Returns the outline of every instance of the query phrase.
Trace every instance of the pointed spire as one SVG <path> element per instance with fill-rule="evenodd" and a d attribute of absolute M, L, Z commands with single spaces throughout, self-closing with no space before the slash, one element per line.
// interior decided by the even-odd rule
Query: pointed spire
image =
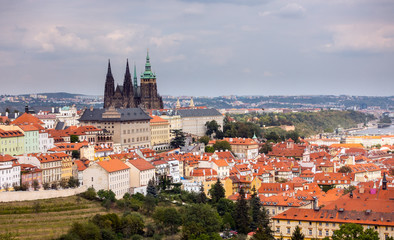
<path fill-rule="evenodd" d="M 130 77 L 131 80 L 131 74 L 130 73 L 128 59 L 127 60 L 126 67 L 125 80 L 126 78 L 126 77 Z"/>
<path fill-rule="evenodd" d="M 134 61 L 134 75 L 133 79 L 134 83 L 134 88 L 135 88 L 139 87 L 137 85 L 137 80 L 136 65 Z"/>
<path fill-rule="evenodd" d="M 107 77 L 110 76 L 112 77 L 111 67 L 110 63 L 110 59 L 108 59 L 108 64 Z"/>
<path fill-rule="evenodd" d="M 387 183 L 386 174 L 385 171 L 383 176 L 382 183 L 382 190 L 387 190 Z"/>
<path fill-rule="evenodd" d="M 190 108 L 194 108 L 195 107 L 193 99 L 193 98 L 192 96 L 190 102 L 189 106 Z"/>
<path fill-rule="evenodd" d="M 177 99 L 176 105 L 176 109 L 179 109 L 181 107 L 179 99 L 179 96 Z"/>
<path fill-rule="evenodd" d="M 146 62 L 149 63 L 150 62 L 149 55 L 149 47 L 147 50 Z"/>

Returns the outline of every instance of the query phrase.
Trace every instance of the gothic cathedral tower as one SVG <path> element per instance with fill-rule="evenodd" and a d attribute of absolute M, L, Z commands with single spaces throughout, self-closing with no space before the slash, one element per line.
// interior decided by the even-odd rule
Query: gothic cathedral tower
<path fill-rule="evenodd" d="M 134 108 L 140 106 L 149 109 L 163 109 L 163 102 L 161 96 L 157 92 L 156 76 L 151 70 L 150 60 L 149 57 L 149 53 L 147 53 L 145 68 L 144 72 L 141 76 L 140 82 L 140 86 L 137 86 L 137 79 L 136 70 L 134 64 L 134 75 L 133 82 L 131 77 L 128 60 L 127 59 L 126 70 L 123 85 L 117 85 L 115 90 L 115 82 L 111 70 L 111 66 L 109 61 L 105 85 L 104 96 L 104 108 L 114 107 L 117 108 Z"/>
<path fill-rule="evenodd" d="M 151 70 L 151 66 L 149 56 L 149 52 L 147 52 L 146 62 L 145 66 L 145 70 L 143 74 L 142 73 L 140 78 L 141 98 L 141 103 L 145 108 L 150 109 L 163 109 L 163 102 L 161 96 L 158 95 L 157 91 L 156 76 Z"/>
<path fill-rule="evenodd" d="M 109 59 L 108 64 L 108 68 L 106 78 L 104 96 L 104 108 L 108 108 L 110 107 L 112 103 L 112 99 L 114 95 L 114 79 L 112 75 L 110 61 Z"/>

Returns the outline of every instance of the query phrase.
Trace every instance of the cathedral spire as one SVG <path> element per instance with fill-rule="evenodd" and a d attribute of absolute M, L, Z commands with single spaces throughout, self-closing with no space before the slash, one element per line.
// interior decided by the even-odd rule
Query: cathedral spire
<path fill-rule="evenodd" d="M 109 77 L 113 77 L 112 74 L 111 70 L 110 59 L 108 59 L 108 66 L 107 75 L 107 79 Z"/>
<path fill-rule="evenodd" d="M 125 78 L 124 76 L 123 93 L 124 95 L 129 98 L 133 97 L 133 88 L 131 76 L 129 67 L 128 58 L 127 60 L 126 67 Z M 131 105 L 128 103 L 124 103 L 125 106 Z M 134 102 L 134 99 L 133 100 Z"/>
<path fill-rule="evenodd" d="M 134 75 L 133 79 L 134 83 L 134 88 L 137 89 L 138 85 L 137 84 L 137 80 L 136 65 L 134 61 Z"/>
<path fill-rule="evenodd" d="M 145 72 L 151 71 L 151 67 L 149 55 L 149 48 L 147 51 L 146 61 L 145 68 Z"/>

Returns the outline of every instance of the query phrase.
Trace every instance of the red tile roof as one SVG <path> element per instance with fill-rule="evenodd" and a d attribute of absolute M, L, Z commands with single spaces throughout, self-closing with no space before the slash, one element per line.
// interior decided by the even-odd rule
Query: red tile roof
<path fill-rule="evenodd" d="M 151 169 L 155 169 L 155 168 L 152 164 L 145 160 L 141 158 L 136 158 L 138 159 L 134 159 L 127 161 L 139 170 L 142 171 L 150 170 Z"/>
<path fill-rule="evenodd" d="M 124 163 L 120 160 L 115 158 L 116 159 L 111 159 L 97 162 L 98 166 L 99 165 L 105 170 L 110 173 L 113 172 L 129 169 L 129 167 Z"/>

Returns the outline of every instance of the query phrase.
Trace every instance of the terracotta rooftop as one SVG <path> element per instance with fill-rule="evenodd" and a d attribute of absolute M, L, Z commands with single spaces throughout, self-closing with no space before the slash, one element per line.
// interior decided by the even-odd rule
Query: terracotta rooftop
<path fill-rule="evenodd" d="M 111 159 L 97 162 L 98 166 L 99 165 L 109 173 L 124 170 L 129 169 L 129 167 L 124 163 L 120 160 L 115 158 L 116 159 Z"/>
<path fill-rule="evenodd" d="M 152 164 L 145 160 L 141 158 L 136 158 L 138 159 L 134 159 L 127 161 L 135 167 L 140 171 L 144 171 L 152 169 L 156 169 L 155 168 Z"/>

